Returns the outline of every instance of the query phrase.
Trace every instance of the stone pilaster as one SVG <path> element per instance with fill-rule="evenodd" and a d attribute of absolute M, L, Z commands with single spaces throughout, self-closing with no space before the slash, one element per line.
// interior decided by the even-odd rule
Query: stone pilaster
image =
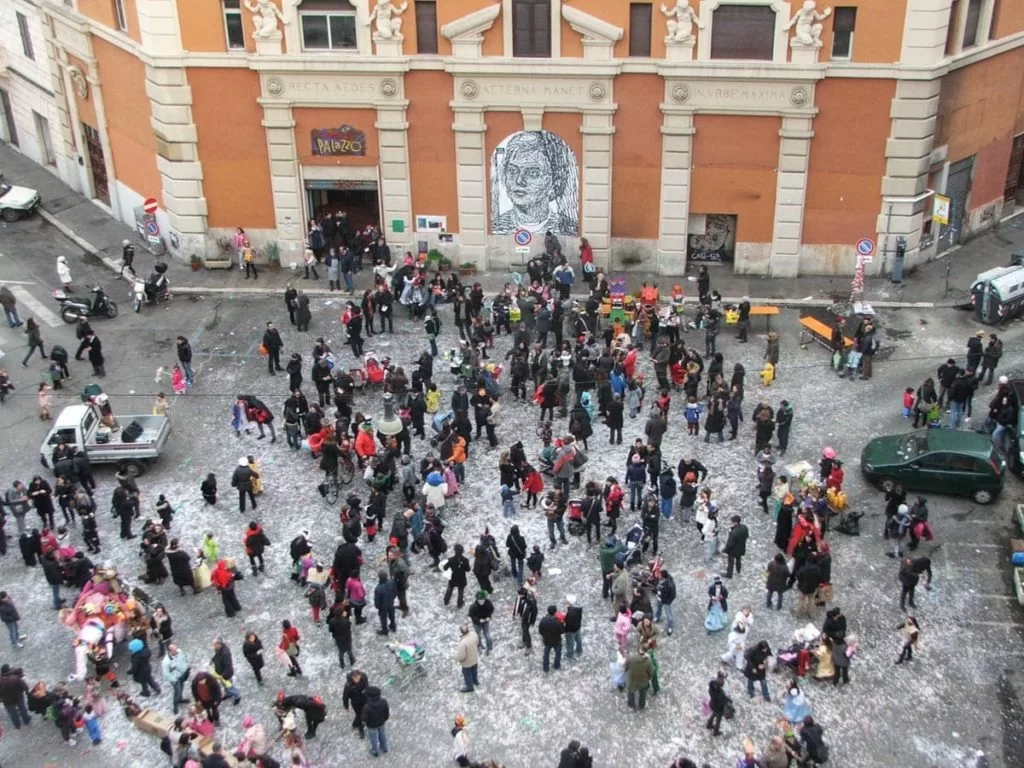
<path fill-rule="evenodd" d="M 657 274 L 674 275 L 684 274 L 686 267 L 687 235 L 690 200 L 693 135 L 695 131 L 692 111 L 666 110 L 663 106 L 661 183 Z"/>
<path fill-rule="evenodd" d="M 408 123 L 406 119 L 406 108 L 409 102 L 399 102 L 385 106 L 378 106 L 376 124 L 379 142 L 383 208 L 382 213 L 382 228 L 389 243 L 394 251 L 411 249 L 410 245 L 414 226 L 411 204 L 411 194 L 409 174 L 408 137 Z M 403 222 L 403 232 L 396 232 L 393 225 L 397 221 Z"/>
<path fill-rule="evenodd" d="M 479 269 L 487 269 L 486 245 L 487 241 L 487 211 L 485 139 L 486 127 L 483 110 L 454 107 L 455 120 L 452 127 L 455 134 L 457 174 L 457 186 L 459 213 L 459 231 L 461 243 L 458 257 L 460 261 L 475 261 Z"/>
<path fill-rule="evenodd" d="M 580 236 L 587 238 L 594 250 L 595 262 L 598 268 L 608 269 L 610 265 L 611 223 L 610 210 L 613 136 L 615 131 L 613 123 L 614 110 L 590 111 L 584 111 L 581 129 L 583 150 L 583 171 L 582 194 L 583 203 Z"/>
<path fill-rule="evenodd" d="M 775 204 L 773 245 L 769 266 L 771 277 L 795 277 L 799 272 L 799 263 L 802 235 L 803 213 L 806 194 L 810 146 L 813 135 L 811 117 L 783 116 L 780 134 L 780 152 Z"/>
<path fill-rule="evenodd" d="M 265 115 L 262 124 L 266 131 L 271 169 L 271 185 L 274 204 L 279 247 L 282 253 L 298 250 L 304 244 L 305 236 L 299 180 L 298 158 L 294 137 L 294 121 L 290 105 L 259 99 Z"/>

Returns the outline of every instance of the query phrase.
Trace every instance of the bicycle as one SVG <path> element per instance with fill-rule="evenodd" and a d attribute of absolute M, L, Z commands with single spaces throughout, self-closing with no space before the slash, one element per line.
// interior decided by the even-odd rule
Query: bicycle
<path fill-rule="evenodd" d="M 346 451 L 339 454 L 339 463 L 337 477 L 338 483 L 342 486 L 349 485 L 353 480 L 356 473 L 356 464 L 351 452 Z"/>
<path fill-rule="evenodd" d="M 326 474 L 324 480 L 318 485 L 317 489 L 325 503 L 332 505 L 337 503 L 339 496 L 339 479 L 336 472 L 333 474 Z"/>

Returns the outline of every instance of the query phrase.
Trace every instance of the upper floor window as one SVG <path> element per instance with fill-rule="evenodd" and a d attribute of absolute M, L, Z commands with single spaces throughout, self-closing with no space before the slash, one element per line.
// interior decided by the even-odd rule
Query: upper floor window
<path fill-rule="evenodd" d="M 952 55 L 956 50 L 956 44 L 959 14 L 959 7 L 960 0 L 952 0 L 949 16 L 945 46 L 945 55 Z"/>
<path fill-rule="evenodd" d="M 711 59 L 745 59 L 772 60 L 774 56 L 774 46 L 776 27 L 775 11 L 768 5 L 732 5 L 720 5 L 713 13 L 711 36 Z"/>
<path fill-rule="evenodd" d="M 421 54 L 437 54 L 438 50 L 436 1 L 432 0 L 416 0 L 415 9 L 417 44 L 417 52 Z"/>
<path fill-rule="evenodd" d="M 652 3 L 645 3 L 635 2 L 630 4 L 629 33 L 629 56 L 636 57 L 649 57 L 651 53 L 652 11 Z"/>
<path fill-rule="evenodd" d="M 16 16 L 20 35 L 23 53 L 27 58 L 34 60 L 34 51 L 29 27 L 27 17 L 20 12 L 16 12 Z"/>
<path fill-rule="evenodd" d="M 357 50 L 356 21 L 356 9 L 352 4 L 343 0 L 306 0 L 300 7 L 300 21 L 303 49 L 309 51 L 338 50 Z"/>
<path fill-rule="evenodd" d="M 834 12 L 832 59 L 850 59 L 852 55 L 853 41 L 857 7 L 835 7 Z"/>
<path fill-rule="evenodd" d="M 223 0 L 223 10 L 227 47 L 234 50 L 245 48 L 244 30 L 240 4 L 240 0 Z"/>
<path fill-rule="evenodd" d="M 998 20 L 1000 8 L 1000 0 L 993 0 L 990 22 L 990 26 L 987 39 L 992 40 L 996 39 Z"/>
<path fill-rule="evenodd" d="M 114 0 L 114 15 L 118 30 L 123 31 L 127 31 L 127 18 L 125 12 L 123 0 Z"/>
<path fill-rule="evenodd" d="M 550 0 L 513 0 L 512 11 L 513 39 L 513 56 L 518 57 L 538 57 L 547 58 L 551 56 L 551 7 Z"/>
<path fill-rule="evenodd" d="M 982 0 L 968 0 L 963 36 L 962 49 L 967 49 L 978 45 L 978 37 L 980 16 L 982 8 Z"/>

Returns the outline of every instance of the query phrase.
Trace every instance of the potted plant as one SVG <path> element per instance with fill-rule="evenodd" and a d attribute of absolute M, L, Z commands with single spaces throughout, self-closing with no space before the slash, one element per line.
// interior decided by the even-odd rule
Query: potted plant
<path fill-rule="evenodd" d="M 207 258 L 204 263 L 207 269 L 229 269 L 234 262 L 235 252 L 232 240 L 227 236 L 217 238 L 216 242 L 217 254 L 212 258 Z"/>
<path fill-rule="evenodd" d="M 193 253 L 190 257 L 190 264 L 192 271 L 198 271 L 202 268 L 203 264 L 202 260 L 197 254 Z"/>
<path fill-rule="evenodd" d="M 265 247 L 264 252 L 267 262 L 268 268 L 272 270 L 279 270 L 281 266 L 280 257 L 280 249 L 278 243 L 275 241 L 269 241 Z"/>
<path fill-rule="evenodd" d="M 476 261 L 464 261 L 459 264 L 458 269 L 459 274 L 464 275 L 472 275 L 476 273 Z"/>

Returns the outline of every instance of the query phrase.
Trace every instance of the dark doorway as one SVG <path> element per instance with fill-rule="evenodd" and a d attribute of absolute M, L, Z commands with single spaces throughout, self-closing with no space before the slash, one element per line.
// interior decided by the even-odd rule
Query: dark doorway
<path fill-rule="evenodd" d="M 83 123 L 91 174 L 93 182 L 93 196 L 105 204 L 110 206 L 109 186 L 102 143 L 99 132 L 95 129 Z"/>
<path fill-rule="evenodd" d="M 347 214 L 350 224 L 354 231 L 363 230 L 368 224 L 382 229 L 378 192 L 376 182 L 352 181 L 307 181 L 308 210 L 313 217 L 319 219 L 329 212 L 337 213 L 344 210 Z"/>

